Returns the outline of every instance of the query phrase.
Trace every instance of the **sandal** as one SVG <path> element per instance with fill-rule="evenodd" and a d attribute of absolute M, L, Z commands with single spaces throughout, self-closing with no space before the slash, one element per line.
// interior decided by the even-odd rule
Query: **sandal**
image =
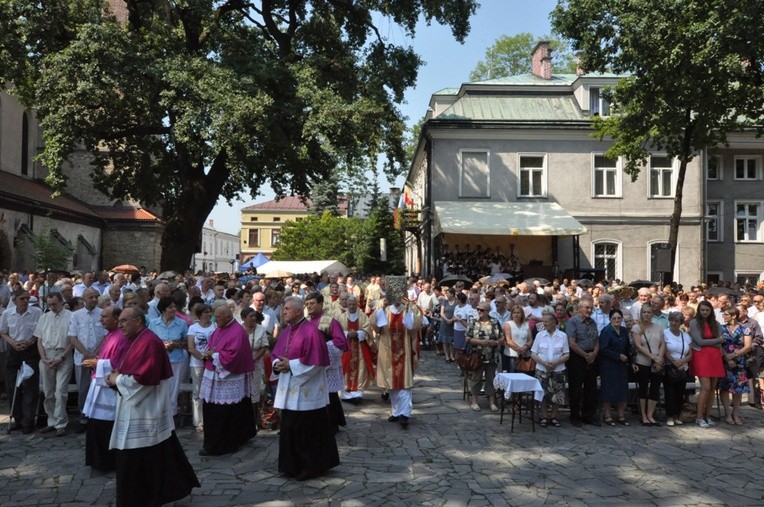
<path fill-rule="evenodd" d="M 561 425 L 558 419 L 557 418 L 553 418 L 550 420 L 550 424 L 555 427 L 560 427 Z"/>
<path fill-rule="evenodd" d="M 624 426 L 630 426 L 630 424 L 624 417 L 622 418 L 618 418 L 617 421 L 620 424 Z"/>
<path fill-rule="evenodd" d="M 543 418 L 539 421 L 539 425 L 543 428 L 546 428 L 548 424 L 548 420 L 547 418 Z"/>
<path fill-rule="evenodd" d="M 616 424 L 613 418 L 611 417 L 607 418 L 605 418 L 604 421 L 603 421 L 605 425 L 612 426 L 616 426 Z"/>

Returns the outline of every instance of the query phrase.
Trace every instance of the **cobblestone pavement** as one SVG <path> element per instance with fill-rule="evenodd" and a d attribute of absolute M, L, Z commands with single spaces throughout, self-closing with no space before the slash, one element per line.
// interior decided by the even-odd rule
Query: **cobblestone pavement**
<path fill-rule="evenodd" d="M 462 399 L 462 381 L 455 368 L 430 351 L 424 352 L 414 391 L 414 417 L 407 431 L 386 421 L 390 411 L 377 389 L 368 390 L 363 406 L 344 405 L 349 424 L 337 435 L 342 464 L 324 477 L 300 483 L 281 477 L 276 470 L 278 434 L 262 430 L 250 444 L 233 455 L 208 459 L 197 456 L 203 439 L 188 425 L 177 432 L 203 486 L 178 505 L 208 506 L 261 505 L 333 505 L 352 506 L 395 505 L 588 505 L 609 504 L 652 505 L 764 505 L 764 413 L 747 406 L 743 408 L 744 427 L 721 424 L 707 430 L 692 424 L 673 427 L 640 427 L 636 416 L 631 416 L 632 426 L 574 428 L 568 423 L 566 410 L 562 412 L 562 428 L 532 429 L 526 417 L 511 434 L 507 417 L 500 426 L 499 416 L 486 409 L 474 413 Z M 84 434 L 62 436 L 6 434 L 7 406 L 0 417 L 0 503 L 3 507 L 41 505 L 113 505 L 116 483 L 113 473 L 104 475 L 84 467 Z"/>

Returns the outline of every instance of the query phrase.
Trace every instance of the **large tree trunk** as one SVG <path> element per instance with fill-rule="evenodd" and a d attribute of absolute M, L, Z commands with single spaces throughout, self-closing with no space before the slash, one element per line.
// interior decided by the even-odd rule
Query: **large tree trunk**
<path fill-rule="evenodd" d="M 200 247 L 201 236 L 204 223 L 217 202 L 229 173 L 227 166 L 227 156 L 224 150 L 218 156 L 206 176 L 202 170 L 189 167 L 182 171 L 184 180 L 182 189 L 177 199 L 170 203 L 166 203 L 163 210 L 163 218 L 165 226 L 161 241 L 162 251 L 159 271 L 174 270 L 181 273 L 191 267 L 191 259 Z"/>
<path fill-rule="evenodd" d="M 184 216 L 166 222 L 161 241 L 162 250 L 160 264 L 160 271 L 172 270 L 182 273 L 185 269 L 192 268 L 191 262 L 194 255 L 201 246 L 201 231 L 209 212 L 199 207 L 190 207 Z"/>
<path fill-rule="evenodd" d="M 683 189 L 688 161 L 692 158 L 692 141 L 694 134 L 694 124 L 691 119 L 692 115 L 691 109 L 685 113 L 686 127 L 682 144 L 682 153 L 679 157 L 680 161 L 680 166 L 676 184 L 673 212 L 670 221 L 669 243 L 670 251 L 670 265 L 664 283 L 671 283 L 675 281 L 675 277 L 674 268 L 676 260 L 676 254 L 678 242 L 678 235 L 683 207 Z"/>
<path fill-rule="evenodd" d="M 670 265 L 664 283 L 672 283 L 675 279 L 675 275 L 674 270 L 678 240 L 678 235 L 683 207 L 682 199 L 683 197 L 683 188 L 687 165 L 687 159 L 684 158 L 680 160 L 679 174 L 678 174 L 674 200 L 674 208 L 670 220 L 670 229 L 668 242 L 669 244 L 671 255 Z"/>

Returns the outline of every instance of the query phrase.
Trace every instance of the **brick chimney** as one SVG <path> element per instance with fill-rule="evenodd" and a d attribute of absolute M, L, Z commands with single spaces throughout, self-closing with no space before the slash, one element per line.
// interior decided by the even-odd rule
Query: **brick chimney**
<path fill-rule="evenodd" d="M 552 67 L 551 52 L 548 41 L 540 41 L 535 47 L 531 54 L 532 66 L 532 74 L 542 79 L 550 80 L 552 76 Z"/>

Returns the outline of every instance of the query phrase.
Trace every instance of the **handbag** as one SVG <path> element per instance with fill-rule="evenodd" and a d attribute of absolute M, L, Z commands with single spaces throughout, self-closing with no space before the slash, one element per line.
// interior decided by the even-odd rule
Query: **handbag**
<path fill-rule="evenodd" d="M 681 370 L 672 364 L 674 363 L 669 362 L 665 364 L 665 374 L 668 380 L 679 383 L 687 381 L 687 370 Z M 680 355 L 680 359 L 684 357 L 684 337 L 682 332 L 680 330 L 680 338 L 682 338 L 682 350 Z"/>
<path fill-rule="evenodd" d="M 474 371 L 480 368 L 482 361 L 482 357 L 479 351 L 474 351 L 469 343 L 468 343 L 464 350 L 458 351 L 456 357 L 456 362 L 460 369 L 467 371 Z"/>
<path fill-rule="evenodd" d="M 515 372 L 533 374 L 536 368 L 536 361 L 532 357 L 528 356 L 529 357 L 518 357 L 515 361 L 515 366 L 514 368 Z"/>
<path fill-rule="evenodd" d="M 482 355 L 479 349 L 473 347 L 469 340 L 472 338 L 476 321 L 472 320 L 469 325 L 467 332 L 466 344 L 464 349 L 457 352 L 456 361 L 457 365 L 464 371 L 474 371 L 480 368 L 482 362 Z"/>
<path fill-rule="evenodd" d="M 653 361 L 651 365 L 651 374 L 661 378 L 665 375 L 666 371 L 664 365 L 659 364 Z M 646 336 L 644 332 L 642 334 L 648 347 L 651 355 L 652 352 L 649 341 Z"/>

